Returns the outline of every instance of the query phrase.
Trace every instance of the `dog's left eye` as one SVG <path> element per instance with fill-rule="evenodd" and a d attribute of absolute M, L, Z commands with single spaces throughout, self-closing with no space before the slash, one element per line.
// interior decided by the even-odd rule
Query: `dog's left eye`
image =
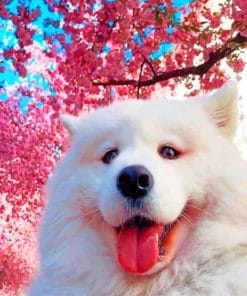
<path fill-rule="evenodd" d="M 178 158 L 180 154 L 177 150 L 169 146 L 161 146 L 159 149 L 159 154 L 164 158 L 168 159 L 173 160 Z"/>
<path fill-rule="evenodd" d="M 115 157 L 117 157 L 117 156 L 119 152 L 117 148 L 114 148 L 106 152 L 102 159 L 102 161 L 106 164 L 112 163 L 111 162 Z"/>

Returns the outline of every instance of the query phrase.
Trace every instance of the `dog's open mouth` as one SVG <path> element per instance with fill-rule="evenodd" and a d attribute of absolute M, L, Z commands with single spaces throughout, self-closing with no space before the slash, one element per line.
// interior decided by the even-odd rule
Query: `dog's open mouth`
<path fill-rule="evenodd" d="M 128 220 L 122 225 L 116 229 L 117 245 L 117 254 L 119 263 L 125 271 L 137 274 L 145 273 L 152 269 L 157 263 L 161 263 L 162 267 L 166 267 L 171 262 L 182 243 L 187 236 L 195 216 L 193 212 L 193 216 L 190 215 L 191 220 L 185 219 L 182 214 L 175 222 L 166 225 L 157 223 L 141 216 L 136 216 Z"/>
<path fill-rule="evenodd" d="M 165 252 L 166 252 L 165 248 L 164 243 L 175 224 L 175 223 L 166 225 L 158 224 L 153 221 L 141 216 L 136 216 L 126 221 L 122 226 L 117 228 L 117 243 L 118 259 L 120 264 L 126 271 L 134 273 L 143 273 L 147 271 L 154 266 L 156 262 L 160 260 L 160 257 L 164 256 Z"/>

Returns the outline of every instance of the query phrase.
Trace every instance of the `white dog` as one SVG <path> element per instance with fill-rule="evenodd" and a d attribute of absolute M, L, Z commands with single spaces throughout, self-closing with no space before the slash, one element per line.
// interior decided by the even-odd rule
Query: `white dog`
<path fill-rule="evenodd" d="M 42 224 L 40 238 L 40 271 L 28 294 L 32 296 L 92 296 L 96 295 L 131 296 L 143 295 L 188 296 L 204 295 L 221 296 L 247 296 L 247 167 L 232 142 L 236 127 L 237 89 L 235 82 L 229 82 L 213 95 L 185 101 L 175 101 L 156 99 L 146 101 L 142 100 L 131 100 L 114 104 L 77 118 L 70 115 L 63 115 L 63 121 L 72 138 L 71 149 L 57 167 L 48 187 L 49 198 Z"/>

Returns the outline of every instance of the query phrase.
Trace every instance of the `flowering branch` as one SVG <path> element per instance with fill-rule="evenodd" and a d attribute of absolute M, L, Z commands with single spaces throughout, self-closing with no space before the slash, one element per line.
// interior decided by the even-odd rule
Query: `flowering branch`
<path fill-rule="evenodd" d="M 239 32 L 235 37 L 227 41 L 222 47 L 215 51 L 210 53 L 207 61 L 197 66 L 193 66 L 174 70 L 157 74 L 153 71 L 153 78 L 141 81 L 140 79 L 136 80 L 132 79 L 128 80 L 116 80 L 112 79 L 107 81 L 94 81 L 93 84 L 95 86 L 107 86 L 112 85 L 119 86 L 128 85 L 132 85 L 139 88 L 141 87 L 153 85 L 159 82 L 168 80 L 172 78 L 188 76 L 189 74 L 202 76 L 208 72 L 210 68 L 211 68 L 219 61 L 228 56 L 236 50 L 240 48 L 245 48 L 247 41 L 247 37 L 242 36 Z M 150 67 L 150 61 L 149 64 Z"/>

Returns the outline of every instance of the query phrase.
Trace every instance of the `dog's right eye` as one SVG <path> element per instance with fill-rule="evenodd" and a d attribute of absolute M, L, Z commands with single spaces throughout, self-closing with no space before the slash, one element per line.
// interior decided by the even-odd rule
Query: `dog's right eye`
<path fill-rule="evenodd" d="M 117 148 L 114 148 L 106 152 L 102 159 L 102 161 L 106 164 L 107 164 L 111 163 L 114 158 L 116 158 L 119 152 Z"/>
<path fill-rule="evenodd" d="M 166 145 L 159 147 L 159 153 L 163 158 L 172 160 L 177 159 L 180 155 L 179 151 L 178 151 L 172 147 Z"/>

